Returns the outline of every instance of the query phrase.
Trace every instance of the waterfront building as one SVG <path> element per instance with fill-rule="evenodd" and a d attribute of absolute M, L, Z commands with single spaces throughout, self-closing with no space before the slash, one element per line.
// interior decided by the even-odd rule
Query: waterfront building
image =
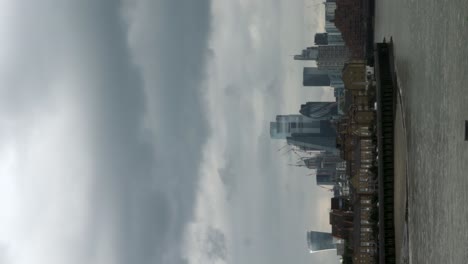
<path fill-rule="evenodd" d="M 342 73 L 342 79 L 346 88 L 351 91 L 361 91 L 365 89 L 367 85 L 367 80 L 366 65 L 364 61 L 360 60 L 352 60 L 344 65 Z"/>
<path fill-rule="evenodd" d="M 340 210 L 335 209 L 330 211 L 329 216 L 329 222 L 332 227 L 332 236 L 338 238 L 345 239 L 349 239 L 350 236 L 353 230 L 354 220 L 354 211 L 350 211 Z"/>
<path fill-rule="evenodd" d="M 336 245 L 333 242 L 333 238 L 331 233 L 315 231 L 310 231 L 308 232 L 307 233 L 307 242 L 310 253 L 313 253 L 328 250 L 332 250 L 336 249 Z"/>
<path fill-rule="evenodd" d="M 339 196 L 337 197 L 332 197 L 331 200 L 331 210 L 352 211 L 352 208 L 351 203 L 349 197 L 345 196 Z"/>
<path fill-rule="evenodd" d="M 349 0 L 338 0 L 336 3 L 336 8 L 335 12 L 334 23 L 336 27 L 341 33 L 346 44 L 350 49 L 353 58 L 357 58 L 361 59 L 365 58 L 366 33 L 366 29 L 364 16 L 363 1 Z"/>

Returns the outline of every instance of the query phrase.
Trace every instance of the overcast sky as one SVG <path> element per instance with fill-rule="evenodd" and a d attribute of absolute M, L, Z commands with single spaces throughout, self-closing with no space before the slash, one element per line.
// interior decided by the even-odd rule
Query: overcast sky
<path fill-rule="evenodd" d="M 302 62 L 293 61 L 291 55 L 312 44 L 313 36 L 323 23 L 323 7 L 319 1 L 263 0 L 36 0 L 0 0 L 0 264 L 120 264 L 269 263 L 337 263 L 336 252 L 310 255 L 307 251 L 306 230 L 330 230 L 328 223 L 329 193 L 315 186 L 313 178 L 305 176 L 309 171 L 288 166 L 296 158 L 277 151 L 285 143 L 269 139 L 269 122 L 278 114 L 298 113 L 299 105 L 307 100 L 331 100 L 331 90 L 301 87 Z"/>

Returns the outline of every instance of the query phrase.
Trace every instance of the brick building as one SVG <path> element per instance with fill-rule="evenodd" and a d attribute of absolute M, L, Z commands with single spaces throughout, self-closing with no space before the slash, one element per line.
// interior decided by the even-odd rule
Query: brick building
<path fill-rule="evenodd" d="M 346 45 L 350 48 L 353 58 L 360 59 L 365 59 L 366 29 L 365 22 L 366 24 L 364 13 L 363 4 L 363 0 L 336 0 L 336 4 L 335 17 L 334 21 L 335 25 L 341 33 Z"/>

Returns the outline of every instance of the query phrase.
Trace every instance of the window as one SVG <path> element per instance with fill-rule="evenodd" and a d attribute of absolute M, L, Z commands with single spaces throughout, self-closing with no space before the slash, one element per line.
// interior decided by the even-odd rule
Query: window
<path fill-rule="evenodd" d="M 371 223 L 367 220 L 361 220 L 361 225 L 367 225 Z"/>

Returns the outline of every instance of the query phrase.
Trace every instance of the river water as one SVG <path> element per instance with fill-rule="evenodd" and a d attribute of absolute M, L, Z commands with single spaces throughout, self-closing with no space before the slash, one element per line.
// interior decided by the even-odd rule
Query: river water
<path fill-rule="evenodd" d="M 409 215 L 408 226 L 409 259 L 411 263 L 468 263 L 468 141 L 464 140 L 464 120 L 468 119 L 468 0 L 376 0 L 375 41 L 393 37 L 395 51 L 396 69 L 402 94 L 402 110 L 406 126 L 408 197 Z"/>

